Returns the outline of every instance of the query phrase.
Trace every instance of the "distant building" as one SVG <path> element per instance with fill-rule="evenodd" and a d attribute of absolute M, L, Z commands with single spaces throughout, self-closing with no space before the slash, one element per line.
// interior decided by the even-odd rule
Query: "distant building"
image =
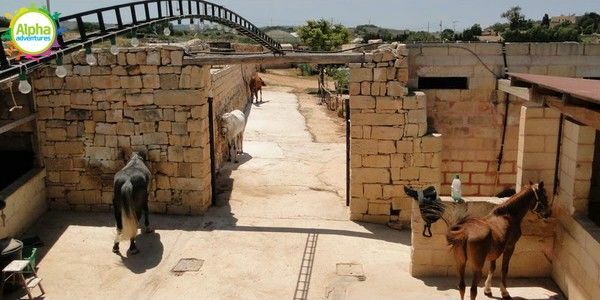
<path fill-rule="evenodd" d="M 374 44 L 383 43 L 383 39 L 371 39 L 373 40 L 368 40 L 368 44 Z"/>
<path fill-rule="evenodd" d="M 567 21 L 573 24 L 575 24 L 577 20 L 577 16 L 574 14 L 570 14 L 572 15 L 566 15 L 554 16 L 550 18 L 550 27 L 554 27 L 559 25 Z"/>
<path fill-rule="evenodd" d="M 484 36 L 497 36 L 497 32 L 491 27 L 488 27 L 483 30 L 481 35 Z"/>

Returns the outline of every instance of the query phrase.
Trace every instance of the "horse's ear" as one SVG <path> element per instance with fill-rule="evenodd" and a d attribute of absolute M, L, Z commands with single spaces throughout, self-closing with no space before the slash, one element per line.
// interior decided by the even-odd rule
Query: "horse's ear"
<path fill-rule="evenodd" d="M 542 189 L 544 188 L 544 181 L 540 181 L 538 185 L 539 188 Z"/>
<path fill-rule="evenodd" d="M 535 184 L 531 181 L 529 181 L 529 185 L 531 186 Z"/>

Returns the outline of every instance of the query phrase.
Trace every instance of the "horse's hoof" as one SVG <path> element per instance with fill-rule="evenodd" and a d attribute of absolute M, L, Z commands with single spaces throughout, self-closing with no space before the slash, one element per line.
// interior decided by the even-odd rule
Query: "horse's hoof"
<path fill-rule="evenodd" d="M 148 234 L 153 233 L 155 232 L 154 228 L 150 227 L 146 227 L 143 232 L 143 233 Z"/>
<path fill-rule="evenodd" d="M 492 298 L 492 292 L 491 291 L 489 292 L 484 291 L 484 295 L 490 298 Z"/>
<path fill-rule="evenodd" d="M 137 249 L 129 249 L 127 252 L 128 255 L 134 255 L 139 254 L 140 251 L 136 248 Z"/>
<path fill-rule="evenodd" d="M 512 297 L 510 296 L 504 296 L 503 295 L 502 300 L 512 300 Z"/>

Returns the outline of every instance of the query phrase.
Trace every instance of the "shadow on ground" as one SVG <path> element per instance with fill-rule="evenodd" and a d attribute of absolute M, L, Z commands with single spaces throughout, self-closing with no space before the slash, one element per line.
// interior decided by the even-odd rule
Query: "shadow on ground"
<path fill-rule="evenodd" d="M 146 270 L 151 269 L 159 265 L 163 258 L 164 248 L 160 238 L 160 234 L 156 233 L 151 233 L 147 234 L 141 234 L 136 239 L 136 244 L 141 253 L 134 255 L 121 256 L 123 265 L 136 274 L 140 274 L 146 272 Z M 128 244 L 128 242 L 124 242 L 122 246 Z"/>
<path fill-rule="evenodd" d="M 556 284 L 548 280 L 548 278 L 508 278 L 507 284 L 509 293 L 511 293 L 511 288 L 524 288 L 539 287 L 557 293 L 557 295 L 552 295 L 545 298 L 538 298 L 532 299 L 515 296 L 512 297 L 513 300 L 559 300 L 566 299 L 562 294 Z M 449 277 L 438 277 L 420 278 L 426 286 L 434 287 L 440 291 L 456 290 L 458 285 L 458 276 L 451 276 Z M 483 280 L 478 289 L 478 298 L 489 299 L 502 299 L 499 292 L 496 292 L 491 298 L 483 295 Z M 469 297 L 469 291 L 471 279 L 468 275 L 465 280 L 467 284 L 465 298 Z M 499 277 L 495 276 L 492 288 L 499 288 Z"/>

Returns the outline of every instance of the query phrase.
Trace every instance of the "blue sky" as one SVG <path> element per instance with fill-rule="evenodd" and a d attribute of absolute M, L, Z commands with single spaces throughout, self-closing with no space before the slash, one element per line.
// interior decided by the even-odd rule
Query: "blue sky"
<path fill-rule="evenodd" d="M 506 0 L 452 0 L 292 0 L 214 0 L 213 2 L 221 4 L 245 17 L 259 26 L 273 25 L 297 25 L 309 18 L 325 18 L 350 26 L 370 23 L 381 26 L 402 29 L 427 30 L 428 22 L 432 31 L 439 30 L 440 20 L 446 28 L 452 28 L 454 20 L 457 29 L 461 29 L 477 23 L 487 26 L 499 21 L 501 12 L 515 5 L 521 6 L 526 16 L 530 18 L 541 19 L 544 13 L 554 15 L 575 13 L 580 14 L 590 11 L 600 11 L 600 0 L 524 0 L 520 1 Z M 64 15 L 95 8 L 129 2 L 125 0 L 51 0 L 52 10 L 60 12 Z M 2 14 L 13 11 L 21 6 L 26 6 L 33 2 L 45 4 L 45 0 L 0 0 L 0 10 Z"/>

